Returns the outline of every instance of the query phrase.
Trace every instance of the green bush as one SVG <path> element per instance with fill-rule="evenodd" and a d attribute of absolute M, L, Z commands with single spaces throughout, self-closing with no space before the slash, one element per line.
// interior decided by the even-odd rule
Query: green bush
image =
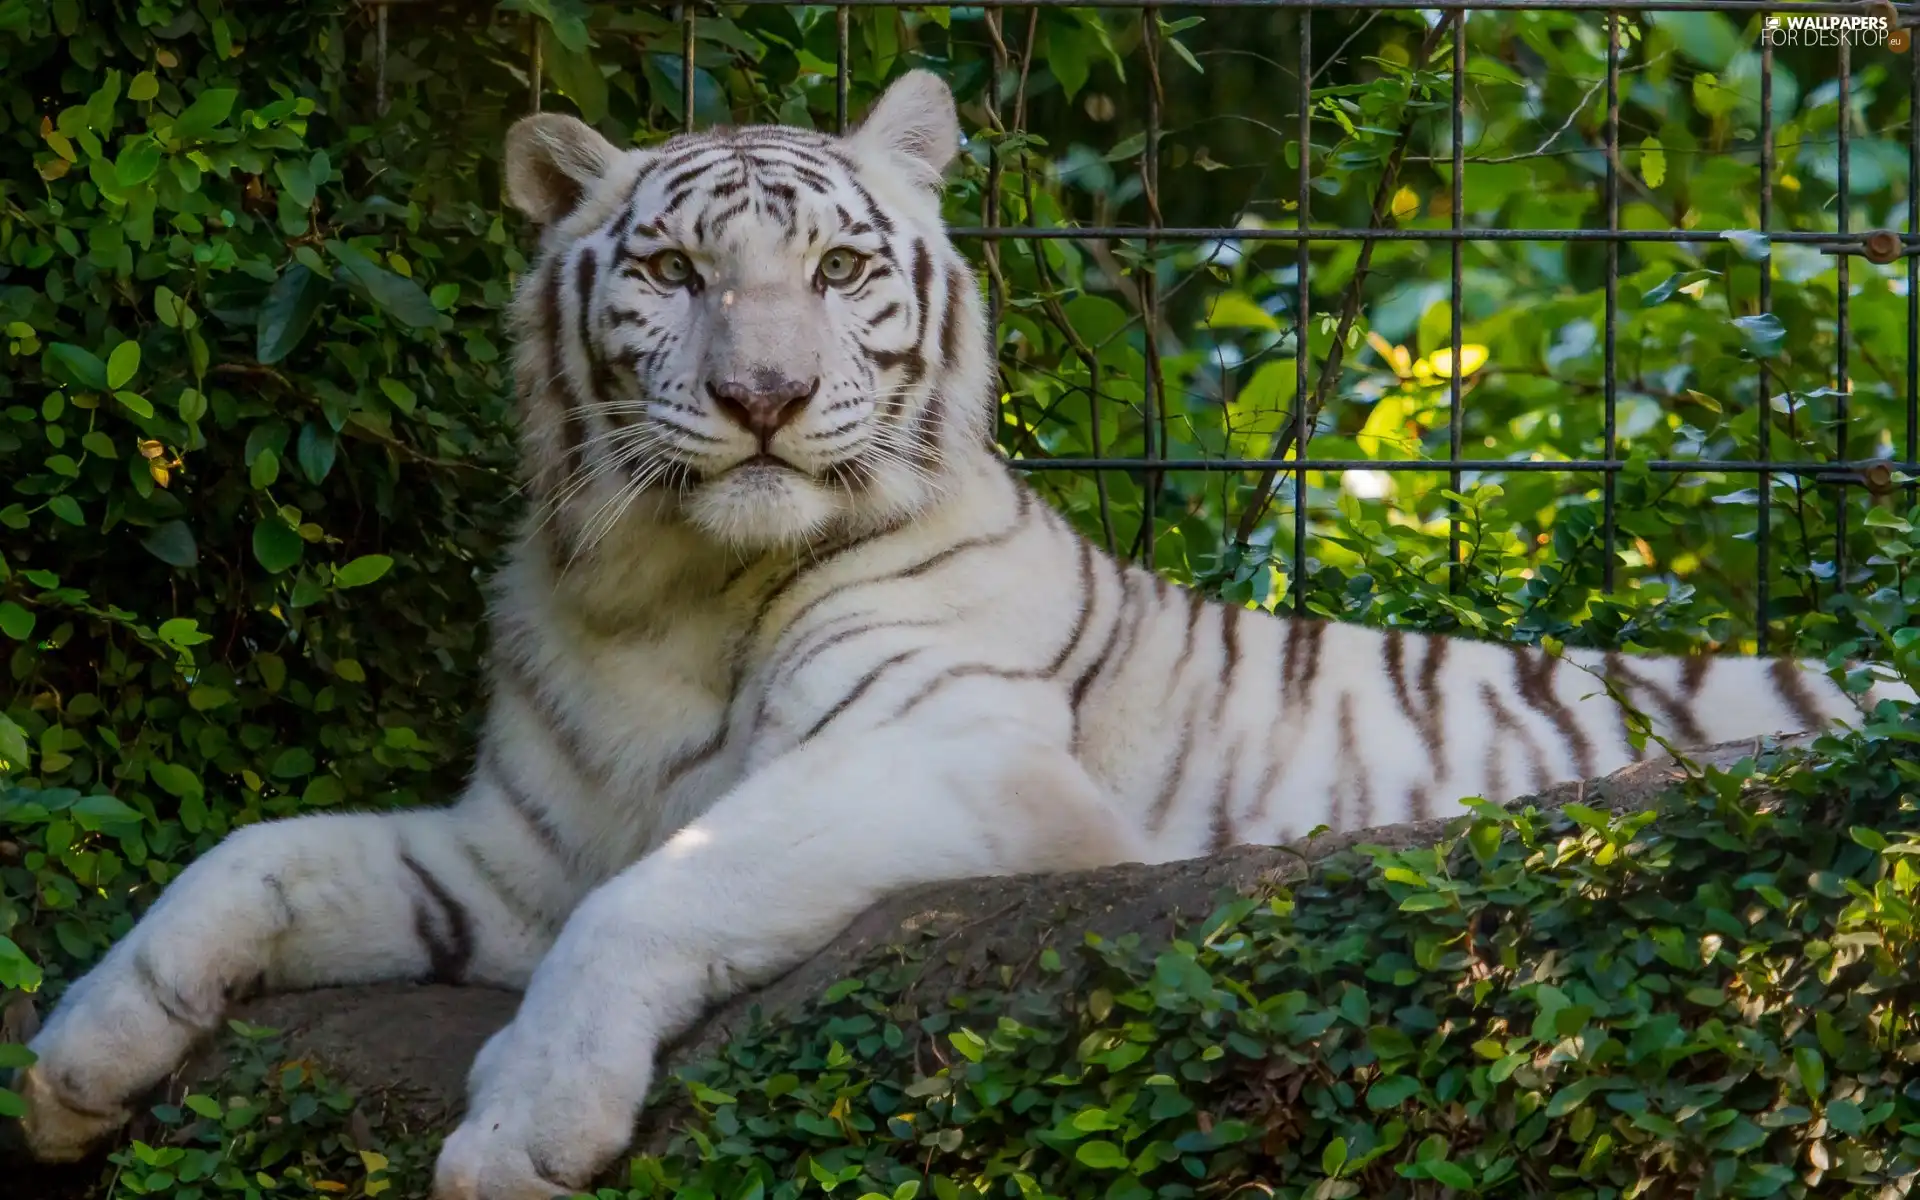
<path fill-rule="evenodd" d="M 7 466 L 0 604 L 12 685 L 0 727 L 0 754 L 13 778 L 0 805 L 0 985 L 30 988 L 43 973 L 62 980 L 100 952 L 182 865 L 238 824 L 294 812 L 445 797 L 462 773 L 480 644 L 481 577 L 511 518 L 508 401 L 495 316 L 520 265 L 484 181 L 498 131 L 429 120 L 468 86 L 422 74 L 397 88 L 384 118 L 366 100 L 366 11 L 347 3 L 228 10 L 214 3 L 76 4 L 0 3 L 0 322 L 9 341 L 0 379 L 0 452 Z"/>

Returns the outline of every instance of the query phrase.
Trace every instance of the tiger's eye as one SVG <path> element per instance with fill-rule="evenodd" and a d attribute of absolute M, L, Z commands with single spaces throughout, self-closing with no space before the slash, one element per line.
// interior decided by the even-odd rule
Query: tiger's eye
<path fill-rule="evenodd" d="M 828 284 L 843 285 L 852 282 L 860 273 L 866 259 L 857 252 L 846 248 L 835 248 L 828 251 L 820 260 L 819 273 Z"/>
<path fill-rule="evenodd" d="M 683 286 L 691 281 L 695 274 L 693 266 L 686 254 L 676 250 L 664 250 L 652 256 L 648 261 L 649 268 L 656 280 L 663 284 L 674 287 Z"/>

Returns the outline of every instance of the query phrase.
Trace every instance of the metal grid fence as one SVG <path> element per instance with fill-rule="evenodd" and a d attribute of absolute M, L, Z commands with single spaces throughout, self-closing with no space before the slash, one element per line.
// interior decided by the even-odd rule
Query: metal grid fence
<path fill-rule="evenodd" d="M 997 76 L 1010 68 L 1004 15 L 1054 8 L 1134 9 L 1143 29 L 1145 141 L 1138 166 L 1149 220 L 1139 225 L 1041 227 L 1000 224 L 997 157 L 984 196 L 984 224 L 952 228 L 954 238 L 986 250 L 1003 241 L 1062 239 L 1138 243 L 1150 258 L 1161 243 L 1229 240 L 1296 244 L 1295 312 L 1303 326 L 1312 310 L 1310 247 L 1318 243 L 1359 242 L 1363 257 L 1379 244 L 1401 241 L 1444 243 L 1450 252 L 1450 299 L 1448 456 L 1404 461 L 1312 457 L 1315 418 L 1342 377 L 1342 341 L 1338 337 L 1316 376 L 1303 329 L 1296 331 L 1294 408 L 1261 457 L 1178 459 L 1164 454 L 1164 387 L 1152 335 L 1143 339 L 1147 368 L 1143 455 L 1117 458 L 1101 452 L 1096 402 L 1093 456 L 1013 459 L 1026 471 L 1137 472 L 1152 496 L 1164 472 L 1258 473 L 1258 503 L 1238 522 L 1241 541 L 1263 516 L 1279 480 L 1292 476 L 1292 604 L 1303 606 L 1308 527 L 1305 473 L 1356 470 L 1446 472 L 1456 494 L 1469 474 L 1536 471 L 1601 477 L 1604 586 L 1614 586 L 1618 538 L 1617 479 L 1628 463 L 1617 450 L 1621 247 L 1636 242 L 1709 243 L 1740 229 L 1627 230 L 1621 225 L 1621 77 L 1625 14 L 1712 12 L 1880 17 L 1909 39 L 1920 24 L 1920 3 L 1823 0 L 1185 0 L 1143 4 L 1136 0 L 971 0 L 987 22 Z M 1160 14 L 1208 9 L 1283 9 L 1296 14 L 1298 79 L 1315 78 L 1314 13 L 1402 11 L 1442 14 L 1432 28 L 1451 32 L 1451 228 L 1415 229 L 1383 224 L 1377 203 L 1372 223 L 1359 227 L 1312 227 L 1312 90 L 1303 84 L 1294 118 L 1300 152 L 1294 228 L 1166 225 L 1160 218 L 1162 76 Z M 1659 459 L 1645 464 L 1658 473 L 1714 472 L 1754 477 L 1757 484 L 1757 630 L 1763 652 L 1768 629 L 1773 478 L 1797 477 L 1833 491 L 1836 577 L 1847 578 L 1847 490 L 1861 486 L 1878 495 L 1901 489 L 1912 504 L 1920 468 L 1920 46 L 1905 55 L 1912 117 L 1907 124 L 1906 230 L 1855 229 L 1850 208 L 1850 121 L 1838 120 L 1835 230 L 1828 232 L 1773 230 L 1775 157 L 1774 48 L 1763 38 L 1760 55 L 1758 231 L 1772 243 L 1805 245 L 1835 257 L 1838 274 L 1833 458 L 1820 460 L 1773 460 L 1769 368 L 1764 356 L 1755 362 L 1762 428 L 1755 459 Z M 1601 243 L 1605 246 L 1604 441 L 1601 457 L 1539 461 L 1463 458 L 1463 250 L 1475 242 Z M 1604 228 L 1473 228 L 1465 226 L 1467 22 L 1472 12 L 1587 11 L 1606 23 Z M 1882 266 L 1905 259 L 1906 293 L 1904 438 L 1897 457 L 1849 458 L 1849 265 L 1855 255 Z M 844 0 L 836 5 L 835 118 L 841 132 L 849 124 L 850 16 L 856 8 L 925 9 L 915 0 Z M 681 31 L 680 109 L 694 128 L 696 46 L 702 14 L 722 5 L 686 3 L 657 8 L 674 13 Z M 1854 69 L 1849 45 L 1836 46 L 1839 111 L 1849 113 Z M 543 90 L 540 38 L 534 37 L 529 55 L 530 108 L 539 109 Z M 1152 270 L 1137 278 L 1144 321 L 1152 329 L 1159 299 Z M 1759 270 L 1759 311 L 1772 312 L 1773 259 L 1769 248 Z M 1459 569 L 1462 531 L 1457 500 L 1450 519 L 1449 559 Z M 377 6 L 379 59 L 385 61 L 387 5 L 407 0 L 369 0 Z M 784 0 L 726 0 L 728 9 L 780 4 Z M 985 100 L 997 125 L 996 89 L 989 87 Z M 1142 523 L 1150 562 L 1154 521 Z M 995 324 L 1005 296 L 993 296 Z"/>

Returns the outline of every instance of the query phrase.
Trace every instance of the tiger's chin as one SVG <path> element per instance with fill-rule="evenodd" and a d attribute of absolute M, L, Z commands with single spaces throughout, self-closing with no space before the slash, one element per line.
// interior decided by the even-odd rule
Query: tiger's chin
<path fill-rule="evenodd" d="M 682 512 L 690 523 L 724 545 L 743 550 L 755 551 L 807 544 L 823 534 L 842 513 L 842 502 L 829 486 L 789 466 L 753 461 L 698 486 L 684 499 Z"/>

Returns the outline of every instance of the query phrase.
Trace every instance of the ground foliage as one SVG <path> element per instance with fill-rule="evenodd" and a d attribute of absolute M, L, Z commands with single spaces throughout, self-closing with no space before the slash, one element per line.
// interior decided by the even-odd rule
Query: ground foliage
<path fill-rule="evenodd" d="M 372 8 L 342 0 L 266 6 L 203 0 L 0 0 L 0 620 L 10 684 L 0 718 L 0 989 L 44 1007 L 186 863 L 238 824 L 306 811 L 415 803 L 451 795 L 470 756 L 484 575 L 516 510 L 500 312 L 529 244 L 499 203 L 498 149 L 505 126 L 528 107 L 536 43 L 544 106 L 578 111 L 617 139 L 657 142 L 682 122 L 681 26 L 665 9 L 546 0 L 396 6 L 382 63 Z M 1154 564 L 1213 593 L 1271 608 L 1291 584 L 1323 615 L 1508 638 L 1670 648 L 1753 646 L 1756 494 L 1749 478 L 1647 471 L 1649 457 L 1757 457 L 1763 414 L 1776 460 L 1830 457 L 1838 447 L 1839 280 L 1832 256 L 1757 236 L 1757 15 L 1623 18 L 1623 224 L 1736 232 L 1621 251 L 1618 591 L 1602 593 L 1599 478 L 1505 471 L 1449 498 L 1444 474 L 1308 473 L 1304 497 L 1254 474 L 1043 473 L 1043 489 L 1091 535 Z M 1303 156 L 1316 224 L 1450 224 L 1450 35 L 1414 13 L 1316 16 L 1313 144 L 1294 140 L 1293 15 L 1274 12 L 1167 13 L 860 9 L 849 13 L 852 110 L 908 66 L 931 65 L 953 79 L 971 135 L 948 202 L 955 225 L 1133 222 L 1288 226 Z M 1297 313 L 1293 246 L 1248 240 L 967 242 L 1001 321 L 1003 447 L 1020 457 L 1266 455 L 1291 411 L 1301 330 L 1314 382 L 1339 349 L 1312 423 L 1313 455 L 1389 459 L 1441 454 L 1448 443 L 1451 310 L 1445 245 L 1348 241 L 1312 249 L 1310 311 Z M 1462 433 L 1468 454 L 1491 458 L 1587 458 L 1603 453 L 1603 249 L 1500 241 L 1463 250 Z M 1601 226 L 1603 18 L 1553 12 L 1475 15 L 1470 25 L 1462 218 L 1469 226 Z M 1836 490 L 1804 477 L 1772 480 L 1770 642 L 1830 653 L 1912 653 L 1914 497 L 1895 472 L 1880 491 L 1851 487 L 1845 578 L 1833 553 Z M 1833 229 L 1839 120 L 1850 121 L 1854 227 L 1910 221 L 1908 60 L 1861 53 L 1844 107 L 1828 53 L 1782 52 L 1774 88 L 1774 228 Z M 694 118 L 834 123 L 836 20 L 829 6 L 769 6 L 702 12 L 695 26 Z M 1852 261 L 1848 454 L 1909 456 L 1904 273 Z M 1312 521 L 1307 564 L 1290 561 L 1291 509 L 1304 498 Z M 1464 565 L 1449 572 L 1445 517 L 1461 518 Z M 1758 309 L 1759 270 L 1771 271 L 1773 311 Z"/>

